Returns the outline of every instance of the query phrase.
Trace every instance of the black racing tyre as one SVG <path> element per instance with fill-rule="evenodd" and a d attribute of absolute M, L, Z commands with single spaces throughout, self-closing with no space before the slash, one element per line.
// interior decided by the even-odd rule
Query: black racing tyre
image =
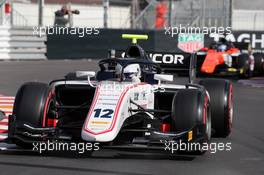
<path fill-rule="evenodd" d="M 200 90 L 196 89 L 182 89 L 184 90 L 179 90 L 175 95 L 172 104 L 172 125 L 176 132 L 181 132 L 186 131 L 192 128 L 197 125 L 203 126 L 203 135 L 203 139 L 198 141 L 200 144 L 209 142 L 211 138 L 211 114 L 209 102 L 209 99 L 205 91 Z M 198 153 L 203 153 L 206 151 L 200 150 L 196 150 L 193 152 Z M 185 152 L 189 152 L 191 151 L 187 151 Z M 192 149 L 191 152 L 193 151 Z"/>
<path fill-rule="evenodd" d="M 259 53 L 255 53 L 253 54 L 254 58 L 254 73 L 257 74 L 263 74 L 264 72 L 264 68 L 263 70 L 264 66 L 263 68 L 264 62 L 264 54 Z"/>
<path fill-rule="evenodd" d="M 232 126 L 233 116 L 233 94 L 232 85 L 229 80 L 211 79 L 203 79 L 205 80 L 201 80 L 199 84 L 200 84 L 205 87 L 209 94 L 210 98 L 211 111 L 212 117 L 211 116 L 212 124 L 212 129 L 215 131 L 214 136 L 217 137 L 226 137 L 230 134 Z"/>
<path fill-rule="evenodd" d="M 242 68 L 242 73 L 240 75 L 241 78 L 248 78 L 252 77 L 253 73 L 253 72 L 250 68 L 250 58 L 248 54 L 242 54 L 238 56 L 238 65 L 241 70 Z"/>
<path fill-rule="evenodd" d="M 31 126 L 39 128 L 40 127 L 44 127 L 47 113 L 47 108 L 48 108 L 51 97 L 51 93 L 49 91 L 49 87 L 47 84 L 36 82 L 29 82 L 21 86 L 16 95 L 14 104 L 13 115 L 15 119 L 14 120 L 15 126 L 17 123 L 24 124 L 28 124 Z M 25 143 L 21 140 L 15 138 L 11 140 L 19 146 L 24 148 L 28 148 L 30 144 L 26 143 Z M 11 134 L 8 135 L 12 138 L 12 134 L 16 134 L 16 128 L 15 131 L 9 131 Z"/>

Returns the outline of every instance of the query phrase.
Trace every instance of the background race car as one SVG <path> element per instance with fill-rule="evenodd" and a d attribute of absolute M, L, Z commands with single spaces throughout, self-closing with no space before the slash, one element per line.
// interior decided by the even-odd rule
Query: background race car
<path fill-rule="evenodd" d="M 208 47 L 203 48 L 197 52 L 197 69 L 198 73 L 202 74 L 211 75 L 236 75 L 242 78 L 248 78 L 254 75 L 260 74 L 264 73 L 263 65 L 264 62 L 263 55 L 257 53 L 253 54 L 249 44 L 233 43 L 228 41 L 224 38 L 221 38 L 218 42 L 214 42 Z M 246 52 L 241 52 L 242 48 L 244 50 L 249 50 Z"/>
<path fill-rule="evenodd" d="M 237 76 L 241 78 L 248 78 L 250 77 L 264 74 L 264 54 L 260 53 L 255 53 L 253 54 L 250 48 L 250 45 L 245 43 L 235 43 L 229 42 L 222 37 L 219 42 L 212 43 L 209 47 L 205 47 L 196 51 L 194 50 L 190 52 L 185 51 L 179 52 L 152 52 L 140 53 L 142 57 L 147 57 L 160 66 L 164 72 L 180 74 L 181 75 L 189 75 L 190 65 L 194 65 L 196 68 L 196 72 L 198 75 L 221 76 Z M 112 58 L 125 57 L 126 50 L 115 50 L 113 49 L 109 51 L 109 57 Z M 194 64 L 190 64 L 193 60 Z"/>

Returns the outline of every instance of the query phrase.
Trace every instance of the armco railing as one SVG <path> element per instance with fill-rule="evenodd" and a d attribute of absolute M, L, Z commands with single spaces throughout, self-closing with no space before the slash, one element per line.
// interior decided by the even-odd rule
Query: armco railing
<path fill-rule="evenodd" d="M 2 6 L 6 1 L 7 0 L 0 0 L 0 6 Z"/>
<path fill-rule="evenodd" d="M 40 60 L 46 59 L 47 46 L 46 45 L 47 37 L 45 36 L 40 37 L 33 34 L 33 30 L 32 28 L 20 27 L 11 27 L 13 28 L 8 27 L 0 26 L 0 60 Z"/>
<path fill-rule="evenodd" d="M 17 11 L 18 10 L 13 9 L 12 26 L 28 26 L 28 21 L 22 14 Z"/>
<path fill-rule="evenodd" d="M 18 12 L 16 9 L 12 8 L 11 13 L 11 15 L 7 15 L 4 13 L 4 9 L 2 8 L 6 8 L 4 6 L 4 4 L 9 1 L 5 0 L 0 0 L 0 25 L 4 25 L 7 24 L 12 26 L 16 26 L 23 27 L 28 26 L 28 21 L 25 16 Z"/>
<path fill-rule="evenodd" d="M 157 0 L 148 0 L 148 4 L 149 3 L 141 13 L 136 17 L 135 22 L 135 27 L 140 29 L 144 28 L 142 29 L 148 28 L 152 28 L 154 27 L 155 11 L 155 5 L 157 4 Z"/>

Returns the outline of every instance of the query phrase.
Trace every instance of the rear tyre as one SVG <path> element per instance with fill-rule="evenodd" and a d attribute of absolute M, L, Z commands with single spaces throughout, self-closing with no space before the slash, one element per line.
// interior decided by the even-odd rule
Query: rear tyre
<path fill-rule="evenodd" d="M 238 56 L 238 65 L 239 67 L 242 71 L 240 75 L 240 78 L 248 78 L 252 77 L 253 73 L 254 69 L 253 71 L 250 66 L 253 66 L 251 65 L 252 63 L 250 62 L 250 58 L 248 54 L 242 54 Z"/>
<path fill-rule="evenodd" d="M 199 84 L 203 85 L 206 89 L 208 92 L 210 96 L 210 102 L 212 114 L 212 129 L 215 131 L 214 136 L 219 137 L 226 137 L 230 134 L 232 126 L 233 116 L 233 94 L 232 85 L 229 80 L 209 79 L 204 79 L 206 80 L 201 80 Z"/>
<path fill-rule="evenodd" d="M 49 93 L 49 87 L 47 84 L 35 82 L 31 82 L 29 83 L 25 83 L 25 84 L 21 86 L 16 95 L 13 112 L 13 120 L 10 120 L 9 126 L 10 126 L 9 136 L 12 140 L 14 143 L 23 148 L 28 148 L 32 146 L 32 144 L 16 137 L 16 130 L 20 130 L 15 126 L 18 124 L 29 124 L 29 125 L 37 128 L 44 127 L 45 125 L 45 121 L 47 113 L 47 109 L 49 106 L 51 97 L 51 93 Z M 22 138 L 23 136 L 19 137 Z"/>
<path fill-rule="evenodd" d="M 209 99 L 205 91 L 203 91 L 196 89 L 185 89 L 183 90 L 179 90 L 175 95 L 172 104 L 172 125 L 176 132 L 182 132 L 187 131 L 194 127 L 195 126 L 201 126 L 200 137 L 201 139 L 194 142 L 198 142 L 201 147 L 203 143 L 207 143 L 210 141 L 211 137 L 211 113 L 209 103 Z M 200 154 L 205 153 L 205 151 L 200 149 L 198 150 L 192 150 L 180 151 L 180 153 L 191 153 Z"/>
<path fill-rule="evenodd" d="M 264 72 L 264 66 L 263 68 L 264 62 L 264 55 L 260 53 L 255 53 L 253 54 L 254 58 L 254 73 L 258 75 L 261 74 L 263 74 Z"/>

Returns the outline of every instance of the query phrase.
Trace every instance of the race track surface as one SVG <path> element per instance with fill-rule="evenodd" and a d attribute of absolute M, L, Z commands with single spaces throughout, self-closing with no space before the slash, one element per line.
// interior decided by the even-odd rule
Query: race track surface
<path fill-rule="evenodd" d="M 41 175 L 48 174 L 65 175 L 80 174 L 123 175 L 149 175 L 154 174 L 158 175 L 162 174 L 164 175 L 171 174 L 178 175 L 182 174 L 221 175 L 264 175 L 264 88 L 258 88 L 241 84 L 233 81 L 235 105 L 234 114 L 234 127 L 233 132 L 228 139 L 213 139 L 213 142 L 232 142 L 232 151 L 219 151 L 214 154 L 209 152 L 202 156 L 182 156 L 176 154 L 172 156 L 158 154 L 142 153 L 134 153 L 115 151 L 102 151 L 96 152 L 91 158 L 84 156 L 69 154 L 55 154 L 41 155 L 26 151 L 0 151 L 0 175 L 7 175 L 11 174 L 24 175 L 36 174 Z M 0 94 L 14 96 L 17 90 L 22 83 L 28 81 L 35 81 L 48 82 L 54 79 L 61 78 L 68 72 L 79 70 L 97 70 L 95 61 L 90 61 L 80 60 L 78 61 L 41 61 L 19 62 L 0 62 Z M 179 78 L 181 82 L 183 78 Z"/>

